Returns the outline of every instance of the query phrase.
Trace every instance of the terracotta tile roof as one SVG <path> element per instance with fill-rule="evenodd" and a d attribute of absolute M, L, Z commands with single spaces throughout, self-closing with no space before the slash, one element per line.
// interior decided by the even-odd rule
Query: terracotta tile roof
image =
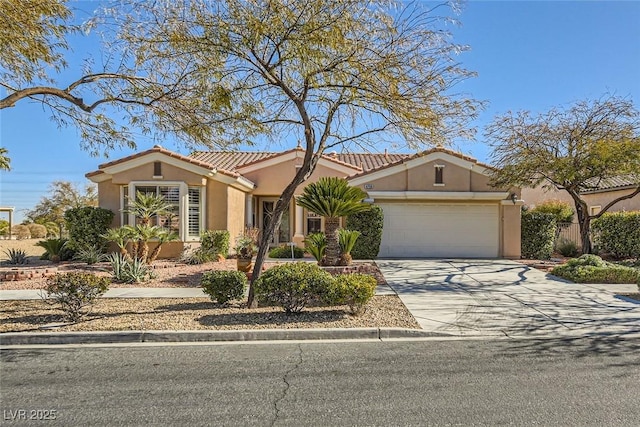
<path fill-rule="evenodd" d="M 196 151 L 186 156 L 167 150 L 159 146 L 154 146 L 153 148 L 119 159 L 99 165 L 99 170 L 86 174 L 87 178 L 104 173 L 102 169 L 122 163 L 152 153 L 161 153 L 194 165 L 210 169 L 216 169 L 220 173 L 234 177 L 239 177 L 238 169 L 245 166 L 256 163 L 300 149 L 296 148 L 280 152 L 270 152 L 260 151 L 256 152 L 246 151 Z M 440 147 L 413 154 L 399 153 L 340 153 L 330 152 L 323 155 L 325 159 L 354 168 L 354 177 L 363 175 L 372 171 L 388 168 L 415 158 L 427 155 L 434 152 L 444 152 L 493 170 L 491 166 L 483 164 L 470 157 L 457 152 Z"/>
<path fill-rule="evenodd" d="M 267 152 L 226 151 L 198 151 L 190 154 L 190 157 L 196 160 L 204 162 L 210 165 L 234 172 L 238 167 L 268 158 L 281 153 Z"/>
<path fill-rule="evenodd" d="M 225 151 L 205 151 L 195 152 L 191 154 L 193 158 L 227 170 L 233 170 L 293 151 L 294 150 L 288 150 L 283 152 L 249 152 L 239 151 L 235 152 Z M 366 153 L 326 153 L 322 156 L 326 159 L 365 171 L 376 169 L 388 164 L 393 163 L 411 156 L 410 154 L 400 154 L 396 153 L 392 154 Z"/>
<path fill-rule="evenodd" d="M 221 173 L 236 178 L 240 176 L 237 172 L 221 167 L 216 167 L 207 162 L 191 157 L 182 155 L 166 149 L 156 144 L 153 148 L 127 156 L 110 162 L 104 163 L 99 165 L 99 170 L 88 173 L 84 176 L 89 177 L 96 176 L 104 173 L 103 169 L 129 161 L 153 153 L 160 153 L 176 159 L 181 160 L 194 165 L 208 169 L 212 169 L 216 168 L 218 173 Z"/>
<path fill-rule="evenodd" d="M 581 193 L 600 192 L 625 188 L 628 187 L 635 187 L 639 185 L 638 179 L 633 179 L 633 177 L 629 175 L 620 176 L 612 177 L 601 180 L 592 180 L 586 183 L 589 188 Z"/>
<path fill-rule="evenodd" d="M 374 169 L 365 170 L 364 172 L 351 176 L 351 178 L 359 177 L 367 174 L 371 172 L 389 168 L 406 162 L 410 160 L 428 155 L 432 153 L 439 152 L 445 153 L 468 161 L 488 169 L 494 170 L 495 168 L 489 165 L 479 162 L 473 158 L 458 152 L 441 147 L 436 147 L 431 149 L 420 152 L 410 155 L 399 155 L 402 156 L 406 156 L 400 158 L 394 162 L 382 165 Z"/>

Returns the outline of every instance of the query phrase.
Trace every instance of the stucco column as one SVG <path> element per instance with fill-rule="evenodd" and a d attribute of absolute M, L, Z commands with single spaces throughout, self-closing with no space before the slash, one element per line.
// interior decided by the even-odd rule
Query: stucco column
<path fill-rule="evenodd" d="M 254 227 L 253 220 L 253 195 L 251 194 L 247 194 L 245 199 L 246 201 L 246 209 L 245 207 L 246 212 L 245 219 L 246 219 L 245 223 L 247 227 L 252 228 Z"/>
<path fill-rule="evenodd" d="M 304 233 L 303 228 L 304 222 L 303 213 L 303 207 L 296 204 L 295 209 L 295 219 L 294 223 L 295 227 L 295 233 L 293 237 L 293 241 L 297 246 L 301 247 L 305 244 L 303 243 L 304 239 Z"/>
<path fill-rule="evenodd" d="M 523 204 L 523 200 L 516 200 L 515 203 L 511 201 L 501 201 L 502 215 L 502 257 L 509 259 L 519 259 L 521 254 L 521 209 Z"/>

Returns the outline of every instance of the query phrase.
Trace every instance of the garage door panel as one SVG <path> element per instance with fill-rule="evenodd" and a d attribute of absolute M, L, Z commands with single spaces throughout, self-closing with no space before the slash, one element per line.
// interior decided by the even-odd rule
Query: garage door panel
<path fill-rule="evenodd" d="M 498 217 L 499 209 L 497 205 L 455 204 L 385 204 L 380 204 L 384 212 L 384 225 L 380 256 L 398 257 L 498 257 L 499 225 Z"/>

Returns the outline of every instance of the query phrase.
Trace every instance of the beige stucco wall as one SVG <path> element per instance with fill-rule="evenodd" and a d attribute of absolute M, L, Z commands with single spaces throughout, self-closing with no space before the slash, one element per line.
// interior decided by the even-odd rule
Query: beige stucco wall
<path fill-rule="evenodd" d="M 206 198 L 206 218 L 205 229 L 212 230 L 222 230 L 227 229 L 227 185 L 217 181 L 210 179 L 207 181 Z"/>
<path fill-rule="evenodd" d="M 120 185 L 115 185 L 110 181 L 105 181 L 98 183 L 98 205 L 104 209 L 108 209 L 115 213 L 112 223 L 112 227 L 118 227 L 121 225 L 120 220 Z"/>
<path fill-rule="evenodd" d="M 501 207 L 501 217 L 502 221 L 501 234 L 501 254 L 503 258 L 519 259 L 521 255 L 521 205 L 503 204 Z"/>
<path fill-rule="evenodd" d="M 233 248 L 236 237 L 243 232 L 246 224 L 245 220 L 246 198 L 245 193 L 232 187 L 227 187 L 227 203 L 228 209 L 226 213 L 227 218 L 226 219 L 227 226 L 226 227 L 230 234 L 231 247 Z"/>
<path fill-rule="evenodd" d="M 499 191 L 489 186 L 489 178 L 479 173 L 452 163 L 441 160 L 436 160 L 410 168 L 401 170 L 385 177 L 371 180 L 364 184 L 358 186 L 366 192 L 365 185 L 371 185 L 370 191 L 430 191 L 449 192 L 453 191 L 458 192 Z M 435 185 L 435 166 L 440 165 L 444 166 L 443 173 L 443 181 L 444 185 Z"/>
<path fill-rule="evenodd" d="M 197 186 L 202 184 L 202 176 L 198 174 L 174 166 L 166 163 L 162 163 L 162 178 L 153 178 L 154 162 L 150 162 L 119 173 L 113 174 L 112 181 L 115 184 L 127 185 L 132 181 L 151 181 L 161 183 L 164 181 L 172 181 L 185 182 L 189 185 Z"/>
<path fill-rule="evenodd" d="M 256 188 L 252 193 L 257 196 L 280 196 L 285 187 L 293 180 L 296 172 L 296 160 L 290 160 L 258 170 L 242 174 L 248 179 L 256 184 Z M 301 194 L 305 185 L 311 182 L 317 181 L 320 177 L 333 176 L 345 177 L 344 173 L 323 165 L 319 164 L 316 169 L 307 181 L 300 185 L 294 194 Z M 302 161 L 298 159 L 299 164 Z"/>
<path fill-rule="evenodd" d="M 547 200 L 558 200 L 566 202 L 573 208 L 575 203 L 566 191 L 554 189 L 545 192 L 540 186 L 535 188 L 522 188 L 522 198 L 527 206 L 533 207 Z M 618 190 L 606 192 L 584 194 L 583 197 L 589 208 L 593 206 L 599 206 L 603 207 L 615 199 L 632 193 L 632 190 Z M 610 212 L 640 210 L 640 194 L 617 203 L 608 210 Z"/>

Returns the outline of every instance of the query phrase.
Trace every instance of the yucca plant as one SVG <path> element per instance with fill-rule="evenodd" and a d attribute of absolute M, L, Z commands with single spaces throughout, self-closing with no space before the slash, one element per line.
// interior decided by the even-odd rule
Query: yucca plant
<path fill-rule="evenodd" d="M 317 261 L 319 265 L 323 265 L 324 258 L 327 244 L 325 235 L 322 232 L 309 234 L 304 240 L 305 246 L 305 251 L 309 252 Z"/>
<path fill-rule="evenodd" d="M 339 244 L 341 251 L 341 265 L 350 265 L 352 261 L 351 252 L 355 245 L 357 240 L 361 233 L 357 230 L 353 230 L 340 229 L 338 232 L 339 240 Z"/>
<path fill-rule="evenodd" d="M 27 255 L 25 251 L 20 249 L 9 249 L 4 252 L 9 258 L 7 262 L 14 265 L 23 265 L 28 263 L 28 259 Z"/>
<path fill-rule="evenodd" d="M 327 244 L 325 261 L 326 265 L 338 265 L 340 258 L 340 249 L 337 231 L 340 224 L 340 218 L 349 215 L 366 210 L 370 207 L 362 201 L 368 196 L 359 188 L 350 186 L 345 179 L 336 177 L 322 177 L 317 182 L 309 184 L 305 187 L 302 195 L 296 199 L 296 203 L 314 213 L 325 217 L 325 231 Z"/>
<path fill-rule="evenodd" d="M 67 243 L 67 239 L 45 239 L 47 240 L 37 242 L 36 245 L 44 248 L 49 258 L 52 262 L 56 263 L 60 262 L 61 258 L 61 253 L 63 249 Z"/>

